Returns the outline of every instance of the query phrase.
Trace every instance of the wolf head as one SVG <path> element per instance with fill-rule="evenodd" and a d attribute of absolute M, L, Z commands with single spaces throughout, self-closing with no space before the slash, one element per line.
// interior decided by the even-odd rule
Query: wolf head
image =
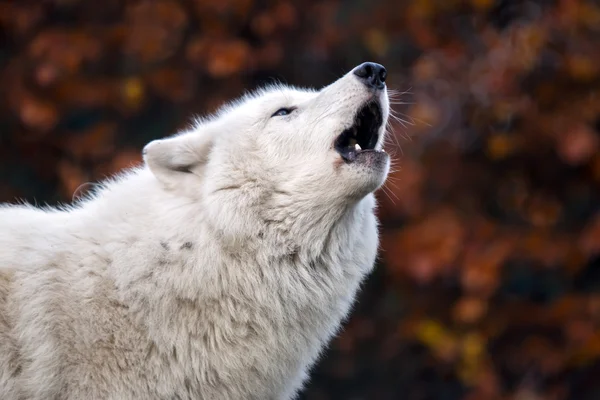
<path fill-rule="evenodd" d="M 380 187 L 385 181 L 389 168 L 389 157 L 382 149 L 389 109 L 389 102 L 385 85 L 386 71 L 382 66 L 374 63 L 363 63 L 335 82 L 318 91 L 276 86 L 260 90 L 224 107 L 212 117 L 198 121 L 191 130 L 166 139 L 151 142 L 144 149 L 145 162 L 165 188 L 181 195 L 202 200 L 208 204 L 245 208 L 252 204 L 263 207 L 284 208 L 284 204 L 299 204 L 307 208 L 342 207 L 356 203 Z"/>

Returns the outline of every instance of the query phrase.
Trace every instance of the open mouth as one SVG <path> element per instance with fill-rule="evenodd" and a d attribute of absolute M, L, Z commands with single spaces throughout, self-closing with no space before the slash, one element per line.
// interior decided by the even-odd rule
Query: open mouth
<path fill-rule="evenodd" d="M 351 127 L 343 131 L 337 138 L 334 143 L 334 147 L 344 160 L 348 162 L 354 161 L 358 153 L 369 151 L 373 151 L 379 139 L 379 130 L 383 121 L 381 108 L 378 102 L 374 101 L 367 104 L 359 110 Z"/>

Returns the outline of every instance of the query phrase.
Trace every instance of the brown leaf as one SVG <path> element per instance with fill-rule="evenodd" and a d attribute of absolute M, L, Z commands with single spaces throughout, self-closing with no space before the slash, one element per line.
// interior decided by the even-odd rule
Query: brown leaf
<path fill-rule="evenodd" d="M 196 82 L 194 74 L 188 70 L 182 70 L 174 68 L 162 68 L 150 74 L 148 78 L 148 82 L 151 88 L 162 97 L 172 102 L 178 103 L 191 99 L 195 92 Z"/>
<path fill-rule="evenodd" d="M 453 306 L 453 316 L 456 321 L 465 324 L 471 324 L 476 322 L 482 318 L 487 311 L 487 302 L 477 297 L 469 296 L 471 297 L 463 297 Z"/>
<path fill-rule="evenodd" d="M 59 121 L 59 114 L 57 108 L 50 102 L 39 99 L 29 95 L 26 95 L 21 98 L 19 112 L 20 119 L 25 126 L 31 129 L 43 132 L 47 132 L 53 129 Z"/>
<path fill-rule="evenodd" d="M 564 161 L 571 165 L 580 165 L 585 163 L 594 155 L 598 152 L 599 139 L 596 133 L 587 125 L 577 124 L 567 131 L 565 134 L 558 137 L 558 150 L 559 154 Z"/>
<path fill-rule="evenodd" d="M 173 55 L 181 43 L 185 29 L 188 23 L 188 17 L 178 1 L 171 0 L 160 0 L 148 2 L 137 2 L 127 8 L 126 15 L 126 28 L 123 46 L 124 51 L 136 58 L 143 63 L 153 63 L 164 60 Z"/>
<path fill-rule="evenodd" d="M 579 246 L 584 253 L 589 257 L 592 257 L 600 254 L 600 213 L 598 213 L 589 221 L 583 231 L 579 240 Z"/>
<path fill-rule="evenodd" d="M 231 40 L 212 47 L 209 54 L 208 65 L 208 71 L 214 78 L 223 78 L 240 72 L 248 64 L 250 55 L 250 49 L 247 43 L 240 40 Z"/>
<path fill-rule="evenodd" d="M 462 223 L 451 209 L 439 209 L 425 216 L 421 221 L 413 223 L 394 235 L 387 236 L 383 241 L 384 249 L 383 255 L 389 268 L 396 273 L 406 274 L 421 283 L 429 283 L 435 278 L 447 272 L 451 264 L 459 255 L 465 234 Z"/>

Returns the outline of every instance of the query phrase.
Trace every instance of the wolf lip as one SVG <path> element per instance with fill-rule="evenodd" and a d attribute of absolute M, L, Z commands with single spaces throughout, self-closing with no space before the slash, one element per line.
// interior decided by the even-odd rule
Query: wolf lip
<path fill-rule="evenodd" d="M 379 139 L 379 131 L 383 121 L 382 112 L 379 102 L 375 101 L 365 104 L 357 113 L 353 125 L 349 128 L 343 131 L 335 140 L 334 147 L 344 160 L 348 162 L 353 162 L 358 154 L 369 150 L 373 151 Z"/>

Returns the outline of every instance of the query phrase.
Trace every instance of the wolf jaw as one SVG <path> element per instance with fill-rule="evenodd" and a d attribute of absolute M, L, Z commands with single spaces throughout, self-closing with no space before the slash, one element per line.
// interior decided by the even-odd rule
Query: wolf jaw
<path fill-rule="evenodd" d="M 380 104 L 378 100 L 372 100 L 361 107 L 358 111 L 356 115 L 352 126 L 344 130 L 336 139 L 334 143 L 334 148 L 346 162 L 350 163 L 354 161 L 359 153 L 368 151 L 383 152 L 383 150 L 377 150 L 376 147 L 380 137 L 379 133 L 383 123 L 383 118 Z"/>

